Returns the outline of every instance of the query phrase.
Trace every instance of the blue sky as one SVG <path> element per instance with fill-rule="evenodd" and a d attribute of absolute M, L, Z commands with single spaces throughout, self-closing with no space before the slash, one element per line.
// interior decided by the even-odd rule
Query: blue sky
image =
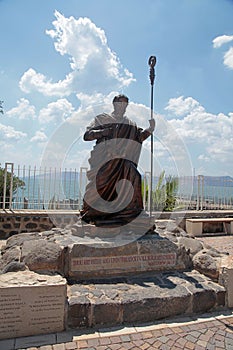
<path fill-rule="evenodd" d="M 112 111 L 111 100 L 116 93 L 126 93 L 131 101 L 126 116 L 136 121 L 139 126 L 147 128 L 150 115 L 150 91 L 148 57 L 156 54 L 157 60 L 154 93 L 154 111 L 157 124 L 154 136 L 155 173 L 164 170 L 169 174 L 188 175 L 192 173 L 207 175 L 233 175 L 233 0 L 123 0 L 114 1 L 104 0 L 52 0 L 48 1 L 26 0 L 0 0 L 1 59 L 0 64 L 0 100 L 3 100 L 4 114 L 0 116 L 0 142 L 1 150 L 0 163 L 11 162 L 21 165 L 47 165 L 77 168 L 87 165 L 88 155 L 94 144 L 81 140 L 85 129 L 97 113 Z M 142 171 L 150 170 L 150 140 L 144 142 L 140 165 Z"/>

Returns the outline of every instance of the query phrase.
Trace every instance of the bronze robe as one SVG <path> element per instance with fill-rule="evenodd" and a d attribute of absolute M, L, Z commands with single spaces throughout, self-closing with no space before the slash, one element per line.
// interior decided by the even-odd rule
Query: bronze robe
<path fill-rule="evenodd" d="M 96 144 L 93 149 L 89 160 L 90 170 L 87 174 L 89 181 L 87 185 L 83 203 L 83 209 L 81 212 L 82 220 L 88 223 L 99 224 L 118 224 L 123 225 L 131 221 L 143 211 L 143 205 L 141 189 L 141 176 L 137 169 L 142 143 L 150 134 L 150 132 L 137 127 L 137 125 L 126 117 L 118 120 L 113 115 L 101 114 L 95 118 L 94 122 L 88 127 L 84 137 L 85 140 L 90 140 L 97 139 Z M 95 132 L 105 130 L 105 136 L 99 135 L 95 138 Z"/>

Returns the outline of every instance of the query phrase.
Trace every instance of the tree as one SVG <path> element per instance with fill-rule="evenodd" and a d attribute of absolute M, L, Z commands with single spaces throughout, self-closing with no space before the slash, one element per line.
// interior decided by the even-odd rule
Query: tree
<path fill-rule="evenodd" d="M 5 169 L 4 169 L 0 167 L 0 207 L 3 207 L 4 186 L 5 176 Z M 16 192 L 18 188 L 21 188 L 26 185 L 25 184 L 24 181 L 23 181 L 17 177 L 18 176 L 13 175 L 12 194 L 16 193 Z M 9 172 L 7 172 L 6 187 L 6 208 L 9 208 L 10 191 L 11 181 L 11 173 Z"/>
<path fill-rule="evenodd" d="M 4 114 L 3 107 L 3 102 L 5 102 L 0 100 L 0 113 Z"/>

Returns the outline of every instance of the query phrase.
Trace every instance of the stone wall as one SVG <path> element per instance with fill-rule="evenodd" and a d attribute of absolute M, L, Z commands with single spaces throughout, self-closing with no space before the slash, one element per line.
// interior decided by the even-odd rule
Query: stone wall
<path fill-rule="evenodd" d="M 50 230 L 55 227 L 65 227 L 66 225 L 74 223 L 77 218 L 77 215 L 61 211 L 55 212 L 41 211 L 0 211 L 0 239 L 6 239 L 14 235 L 19 233 L 34 232 L 41 232 L 45 231 Z"/>

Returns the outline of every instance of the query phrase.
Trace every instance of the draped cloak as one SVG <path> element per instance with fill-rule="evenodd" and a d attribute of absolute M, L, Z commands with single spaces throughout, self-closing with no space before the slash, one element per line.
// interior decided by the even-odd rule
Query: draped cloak
<path fill-rule="evenodd" d="M 141 189 L 141 176 L 137 168 L 141 150 L 142 143 L 151 133 L 147 130 L 140 128 L 132 121 L 125 116 L 120 120 L 115 117 L 113 112 L 111 115 L 105 113 L 95 117 L 95 119 L 87 129 L 83 139 L 87 140 L 91 140 L 95 139 L 92 132 L 105 130 L 104 136 L 98 136 L 96 143 L 92 151 L 89 159 L 90 169 L 87 173 L 88 181 L 83 202 L 83 208 L 81 212 L 82 220 L 88 223 L 98 224 L 102 222 L 123 225 L 131 221 L 140 214 L 143 209 L 143 205 Z M 132 192 L 130 192 L 129 182 L 130 183 Z"/>

